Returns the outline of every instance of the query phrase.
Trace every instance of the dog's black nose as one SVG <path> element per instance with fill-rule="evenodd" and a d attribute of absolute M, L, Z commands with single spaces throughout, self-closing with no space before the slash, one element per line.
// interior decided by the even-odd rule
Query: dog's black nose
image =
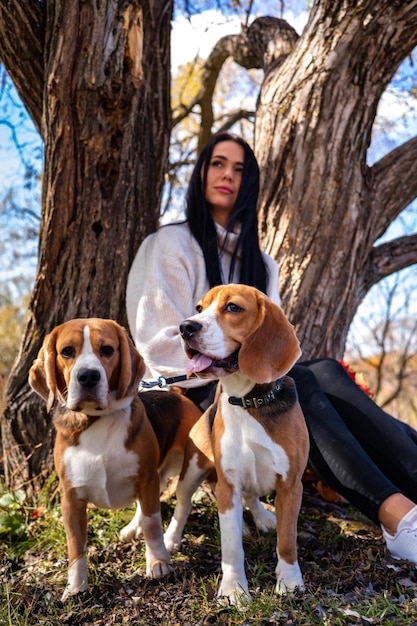
<path fill-rule="evenodd" d="M 184 340 L 188 340 L 189 339 L 202 328 L 201 324 L 195 321 L 191 320 L 186 320 L 181 323 L 179 327 L 181 335 Z"/>
<path fill-rule="evenodd" d="M 100 380 L 100 372 L 95 369 L 83 369 L 78 372 L 77 377 L 78 382 L 84 387 L 89 388 L 89 389 L 93 388 L 97 385 Z"/>

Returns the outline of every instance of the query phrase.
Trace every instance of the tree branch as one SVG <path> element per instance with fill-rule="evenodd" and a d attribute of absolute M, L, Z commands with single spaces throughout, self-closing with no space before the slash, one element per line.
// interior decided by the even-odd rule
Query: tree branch
<path fill-rule="evenodd" d="M 37 129 L 41 134 L 43 103 L 44 79 L 44 63 L 43 59 L 45 16 L 45 6 L 44 1 L 23 0 L 0 0 L 0 60 L 4 65 Z"/>
<path fill-rule="evenodd" d="M 267 72 L 281 64 L 291 51 L 299 37 L 295 30 L 284 20 L 268 16 L 256 18 L 249 27 L 243 27 L 241 33 L 237 36 L 233 55 L 234 61 L 238 64 L 247 69 L 251 69 L 260 68 Z"/>
<path fill-rule="evenodd" d="M 414 137 L 389 153 L 374 165 L 370 170 L 371 185 L 374 190 L 374 196 L 372 202 L 372 214 L 376 216 L 378 221 L 375 226 L 376 239 L 384 233 L 390 224 L 417 196 L 417 178 L 415 168 L 417 157 L 417 137 Z"/>
<path fill-rule="evenodd" d="M 251 111 L 240 109 L 240 110 L 227 114 L 224 118 L 222 125 L 218 130 L 218 132 L 224 132 L 228 131 L 232 128 L 234 124 L 244 119 L 253 121 L 256 115 L 256 111 Z"/>
<path fill-rule="evenodd" d="M 379 245 L 373 248 L 369 262 L 369 269 L 364 274 L 364 284 L 365 294 L 371 287 L 382 279 L 398 271 L 417 263 L 417 234 L 407 236 L 404 236 Z"/>
<path fill-rule="evenodd" d="M 218 41 L 204 64 L 200 79 L 200 88 L 197 94 L 191 102 L 186 106 L 182 104 L 173 112 L 173 126 L 178 125 L 198 104 L 201 108 L 201 128 L 199 136 L 199 147 L 205 144 L 210 137 L 213 119 L 212 100 L 218 77 L 225 61 L 229 57 L 233 54 L 235 35 L 232 35 L 223 37 Z"/>
<path fill-rule="evenodd" d="M 238 35 L 229 35 L 222 38 L 218 41 L 204 64 L 200 80 L 201 87 L 193 100 L 187 105 L 181 104 L 173 113 L 173 126 L 177 125 L 192 111 L 194 107 L 199 105 L 201 109 L 201 126 L 198 151 L 210 138 L 214 116 L 212 106 L 214 92 L 219 74 L 226 60 L 230 57 L 238 64 L 247 69 L 257 69 L 262 68 L 266 72 L 282 63 L 291 50 L 298 38 L 296 31 L 283 20 L 271 17 L 259 17 L 248 27 L 242 27 L 242 32 Z"/>

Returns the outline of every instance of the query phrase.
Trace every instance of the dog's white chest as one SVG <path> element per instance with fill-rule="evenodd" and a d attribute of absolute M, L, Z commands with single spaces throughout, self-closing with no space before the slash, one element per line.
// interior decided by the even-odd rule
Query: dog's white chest
<path fill-rule="evenodd" d="M 64 462 L 67 476 L 76 490 L 79 498 L 84 499 L 101 508 L 110 508 L 115 509 L 130 506 L 135 499 L 134 480 L 137 475 L 139 462 L 137 454 L 126 449 L 125 444 L 130 418 L 130 408 L 108 416 L 101 417 L 85 431 L 81 435 L 78 445 L 67 448 L 64 455 Z"/>
<path fill-rule="evenodd" d="M 226 404 L 227 400 L 223 398 L 224 404 L 222 413 L 225 431 L 221 441 L 222 467 L 225 472 L 233 475 L 233 480 L 239 482 L 243 491 L 257 495 L 266 495 L 276 488 L 276 474 L 280 475 L 285 481 L 289 468 L 289 459 L 283 447 L 272 440 L 263 427 L 242 408 Z"/>

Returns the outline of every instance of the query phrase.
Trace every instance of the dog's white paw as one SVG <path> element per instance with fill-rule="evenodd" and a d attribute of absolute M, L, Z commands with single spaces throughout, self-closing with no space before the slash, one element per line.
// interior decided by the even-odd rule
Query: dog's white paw
<path fill-rule="evenodd" d="M 276 572 L 277 581 L 276 585 L 275 592 L 280 595 L 294 592 L 297 588 L 300 592 L 304 590 L 304 584 L 300 568 L 298 562 L 291 564 L 286 563 L 283 559 L 279 559 L 275 572 Z"/>
<path fill-rule="evenodd" d="M 255 523 L 257 527 L 260 531 L 265 532 L 276 529 L 276 517 L 274 513 L 265 508 L 263 504 L 258 498 L 252 497 L 245 497 L 246 503 L 249 508 L 252 515 Z"/>
<path fill-rule="evenodd" d="M 178 538 L 175 534 L 171 535 L 165 532 L 164 537 L 164 544 L 169 554 L 174 554 L 179 551 L 182 538 L 180 537 Z"/>
<path fill-rule="evenodd" d="M 248 587 L 246 579 L 238 580 L 228 580 L 223 576 L 218 593 L 218 599 L 222 604 L 229 605 L 243 605 L 251 603 L 252 599 Z"/>
<path fill-rule="evenodd" d="M 120 541 L 127 543 L 139 539 L 143 531 L 141 526 L 138 526 L 132 522 L 120 530 L 119 537 Z"/>
<path fill-rule="evenodd" d="M 256 517 L 254 514 L 254 520 L 257 527 L 260 531 L 265 532 L 276 529 L 276 518 L 275 514 L 261 507 L 260 509 L 257 509 Z"/>
<path fill-rule="evenodd" d="M 88 590 L 89 586 L 87 581 L 82 581 L 84 582 L 74 589 L 72 586 L 68 585 L 64 591 L 61 597 L 61 601 L 64 602 L 71 596 L 77 595 L 77 594 Z"/>
<path fill-rule="evenodd" d="M 120 541 L 125 542 L 129 542 L 134 540 L 138 540 L 143 533 L 143 518 L 141 508 L 139 501 L 136 501 L 136 510 L 134 515 L 130 522 L 120 531 L 119 535 Z"/>
<path fill-rule="evenodd" d="M 239 606 L 240 605 L 246 605 L 252 603 L 252 598 L 249 592 L 244 592 L 240 590 L 233 589 L 232 591 L 226 592 L 219 591 L 218 596 L 218 601 L 222 604 L 226 606 L 233 605 Z"/>
<path fill-rule="evenodd" d="M 61 597 L 62 602 L 66 601 L 69 597 L 87 590 L 88 589 L 87 566 L 86 555 L 84 554 L 72 562 L 68 569 L 68 584 Z"/>
<path fill-rule="evenodd" d="M 170 575 L 174 570 L 172 565 L 169 561 L 159 560 L 155 560 L 150 563 L 147 567 L 146 575 L 150 578 L 157 579 Z"/>

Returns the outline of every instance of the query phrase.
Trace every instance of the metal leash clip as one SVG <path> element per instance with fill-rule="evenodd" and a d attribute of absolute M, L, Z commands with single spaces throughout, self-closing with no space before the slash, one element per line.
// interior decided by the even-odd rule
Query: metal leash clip
<path fill-rule="evenodd" d="M 163 376 L 159 376 L 157 380 L 153 381 L 148 381 L 142 380 L 140 383 L 140 388 L 143 389 L 150 389 L 156 386 L 158 386 L 162 389 L 167 387 L 167 379 Z"/>

